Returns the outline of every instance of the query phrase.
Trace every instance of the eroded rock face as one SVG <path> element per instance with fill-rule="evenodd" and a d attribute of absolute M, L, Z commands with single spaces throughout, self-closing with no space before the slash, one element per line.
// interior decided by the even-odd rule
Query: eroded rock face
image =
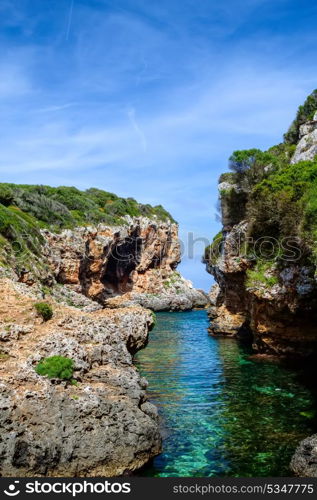
<path fill-rule="evenodd" d="M 317 477 L 317 434 L 309 437 L 300 442 L 299 446 L 296 450 L 291 462 L 290 466 L 295 475 L 301 477 Z"/>
<path fill-rule="evenodd" d="M 47 241 L 46 255 L 57 281 L 86 296 L 104 305 L 113 297 L 120 297 L 115 304 L 140 304 L 155 310 L 180 309 L 188 309 L 206 306 L 208 299 L 204 293 L 194 289 L 191 283 L 181 277 L 176 268 L 180 260 L 180 247 L 178 239 L 178 226 L 170 222 L 156 222 L 145 218 L 135 219 L 127 218 L 127 226 L 114 228 L 102 226 L 95 228 L 80 228 L 72 231 L 66 230 L 59 234 L 53 234 L 47 231 L 43 233 Z"/>
<path fill-rule="evenodd" d="M 145 390 L 148 382 L 141 378 L 132 362 L 132 354 L 146 345 L 153 319 L 151 312 L 140 307 L 85 312 L 73 307 L 63 307 L 53 302 L 54 318 L 45 324 L 37 317 L 34 308 L 34 299 L 23 293 L 8 278 L 0 282 L 1 307 L 0 316 L 0 419 L 1 431 L 0 454 L 0 475 L 7 476 L 113 476 L 139 468 L 160 451 L 161 445 L 156 408 L 147 401 Z M 36 373 L 34 367 L 41 358 L 53 355 L 67 356 L 73 359 L 75 366 L 74 377 L 77 381 L 77 386 L 60 380 L 51 380 Z"/>
<path fill-rule="evenodd" d="M 146 345 L 149 331 L 153 324 L 153 313 L 139 305 L 156 309 L 189 309 L 195 306 L 204 306 L 208 300 L 205 294 L 196 290 L 175 269 L 181 258 L 176 224 L 127 218 L 127 225 L 122 227 L 81 228 L 56 234 L 44 230 L 45 242 L 42 255 L 43 278 L 29 271 L 16 273 L 11 269 L 0 268 L 0 421 L 1 429 L 0 452 L 0 476 L 116 476 L 139 468 L 161 451 L 161 440 L 156 409 L 146 398 L 147 381 L 140 377 L 132 361 L 133 354 Z M 55 355 L 66 356 L 74 361 L 76 386 L 62 380 L 51 380 L 37 374 L 34 368 L 41 359 Z M 53 319 L 45 323 L 35 314 L 34 303 L 40 300 L 50 301 L 54 311 Z"/>
<path fill-rule="evenodd" d="M 299 262 L 283 263 L 278 270 L 274 263 L 267 262 L 262 278 L 263 282 L 252 282 L 248 277 L 248 271 L 255 268 L 257 258 L 245 252 L 244 243 L 248 237 L 250 221 L 243 220 L 233 225 L 226 224 L 223 231 L 223 239 L 216 255 L 206 260 L 207 270 L 214 276 L 218 286 L 211 294 L 211 306 L 209 310 L 210 324 L 209 332 L 213 335 L 224 335 L 252 340 L 255 352 L 294 357 L 307 357 L 317 352 L 317 283 L 314 264 L 304 265 Z M 270 279 L 275 276 L 274 280 Z"/>
<path fill-rule="evenodd" d="M 247 206 L 248 192 L 256 183 L 241 182 L 242 189 L 231 180 L 238 177 L 227 173 L 221 177 L 219 186 L 222 217 L 222 237 L 211 245 L 205 257 L 207 271 L 214 276 L 216 283 L 209 295 L 211 305 L 209 309 L 210 325 L 209 330 L 211 335 L 247 339 L 252 342 L 255 355 L 301 358 L 315 362 L 317 351 L 317 280 L 316 261 L 312 247 L 298 238 L 295 244 L 291 234 L 287 250 L 295 250 L 295 258 L 288 252 L 289 258 L 284 259 L 284 247 L 273 253 L 274 260 L 266 258 L 251 245 L 249 236 L 253 234 L 254 223 L 261 223 L 252 212 L 252 206 Z M 317 477 L 317 434 L 300 442 L 291 463 L 291 468 L 296 476 Z M 299 141 L 291 161 L 292 165 L 298 163 L 298 169 L 303 167 L 299 162 L 317 159 L 317 111 L 312 119 L 300 127 Z M 243 165 L 237 161 L 235 167 L 243 170 Z M 265 170 L 272 168 L 269 164 Z M 255 190 L 252 197 L 256 196 Z"/>

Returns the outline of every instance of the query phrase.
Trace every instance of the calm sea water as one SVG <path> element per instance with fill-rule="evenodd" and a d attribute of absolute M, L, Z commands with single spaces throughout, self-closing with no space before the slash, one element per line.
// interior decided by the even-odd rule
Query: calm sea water
<path fill-rule="evenodd" d="M 233 339 L 214 339 L 207 335 L 208 322 L 205 310 L 179 313 L 157 313 L 157 325 L 151 333 L 148 346 L 136 355 L 136 364 L 149 383 L 148 393 L 151 401 L 159 408 L 163 437 L 163 453 L 142 471 L 141 476 L 281 476 L 289 475 L 288 465 L 295 447 L 302 438 L 316 431 L 314 408 L 316 404 L 313 394 L 300 379 L 298 372 L 275 363 L 249 360 L 249 353 Z"/>

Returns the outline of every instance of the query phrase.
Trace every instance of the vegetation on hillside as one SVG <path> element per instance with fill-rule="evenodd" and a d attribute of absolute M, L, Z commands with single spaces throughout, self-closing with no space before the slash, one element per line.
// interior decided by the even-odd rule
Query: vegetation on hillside
<path fill-rule="evenodd" d="M 272 272 L 272 266 L 271 262 L 259 260 L 253 269 L 247 269 L 247 277 L 246 284 L 247 288 L 251 288 L 256 287 L 263 285 L 267 288 L 271 288 L 273 286 L 278 283 L 278 279 Z"/>
<path fill-rule="evenodd" d="M 0 204 L 8 208 L 14 207 L 20 209 L 19 215 L 27 214 L 38 227 L 49 228 L 56 230 L 91 224 L 102 223 L 112 225 L 124 224 L 123 217 L 127 215 L 134 216 L 145 216 L 151 218 L 156 217 L 160 220 L 173 220 L 170 214 L 160 205 L 153 207 L 147 204 L 141 204 L 132 198 L 122 198 L 100 189 L 92 188 L 85 191 L 81 191 L 74 187 L 54 187 L 39 185 L 17 185 L 16 184 L 0 184 Z"/>
<path fill-rule="evenodd" d="M 276 237 L 297 236 L 303 239 L 314 239 L 317 235 L 317 161 L 305 161 L 297 164 L 289 165 L 279 169 L 253 187 L 250 197 L 248 211 L 250 216 L 256 221 L 254 229 L 259 236 L 265 233 Z"/>
<path fill-rule="evenodd" d="M 17 207 L 12 206 L 6 207 L 0 204 L 0 265 L 4 265 L 8 264 L 13 265 L 18 273 L 22 272 L 27 267 L 37 269 L 42 268 L 41 255 L 41 251 L 44 240 L 40 232 L 36 219 L 22 211 Z"/>
<path fill-rule="evenodd" d="M 300 253 L 306 257 L 317 254 L 317 157 L 312 161 L 305 161 L 295 164 L 289 163 L 295 150 L 300 125 L 311 119 L 317 109 L 317 89 L 306 100 L 303 106 L 300 106 L 295 119 L 285 137 L 284 143 L 275 146 L 264 152 L 258 149 L 235 151 L 229 159 L 229 168 L 231 172 L 223 173 L 219 180 L 220 183 L 227 182 L 225 192 L 220 192 L 227 214 L 239 212 L 239 220 L 246 219 L 250 221 L 249 237 L 253 238 L 253 242 L 264 237 L 275 238 L 279 243 L 290 237 L 294 238 L 294 245 L 305 251 Z M 265 274 L 262 269 L 256 268 L 250 272 L 249 282 L 260 280 L 265 281 Z M 214 242 L 206 251 L 205 259 L 208 253 L 212 254 L 209 259 L 212 264 L 215 257 L 215 251 L 211 252 L 216 246 Z M 243 210 L 239 210 L 237 198 L 243 192 L 245 197 Z M 270 283 L 273 278 L 269 277 Z"/>
<path fill-rule="evenodd" d="M 203 261 L 207 261 L 211 263 L 211 264 L 215 264 L 220 256 L 221 254 L 221 249 L 222 245 L 223 237 L 222 231 L 221 231 L 215 235 L 211 244 L 205 248 L 205 252 L 204 254 Z"/>
<path fill-rule="evenodd" d="M 141 204 L 132 198 L 122 198 L 100 189 L 92 188 L 85 191 L 81 191 L 74 187 L 54 187 L 38 185 L 20 185 L 5 183 L 0 183 L 0 266 L 7 266 L 12 267 L 20 274 L 25 270 L 33 270 L 37 275 L 46 274 L 41 272 L 45 265 L 42 258 L 42 245 L 44 241 L 40 231 L 46 228 L 54 232 L 58 232 L 66 228 L 71 229 L 75 227 L 99 224 L 114 226 L 127 224 L 124 216 L 156 218 L 161 221 L 171 220 L 175 222 L 170 214 L 160 205 L 153 207 L 147 204 Z"/>
<path fill-rule="evenodd" d="M 270 237 L 279 240 L 286 237 L 296 237 L 312 249 L 317 236 L 317 160 L 311 161 L 304 161 L 297 164 L 284 163 L 285 150 L 289 149 L 289 145 L 283 144 L 261 155 L 257 153 L 256 158 L 253 150 L 240 151 L 235 153 L 236 157 L 250 156 L 248 166 L 243 170 L 239 169 L 235 174 L 234 182 L 246 193 L 245 211 L 243 217 L 252 223 L 249 236 L 254 240 L 264 237 Z M 230 196 L 226 196 L 226 203 L 230 205 Z M 236 206 L 231 206 L 233 212 Z M 280 154 L 275 154 L 278 150 Z"/>

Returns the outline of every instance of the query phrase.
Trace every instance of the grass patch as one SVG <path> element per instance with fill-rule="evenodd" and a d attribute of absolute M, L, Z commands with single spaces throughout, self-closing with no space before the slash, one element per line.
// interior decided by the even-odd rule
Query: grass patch
<path fill-rule="evenodd" d="M 254 269 L 247 270 L 247 277 L 246 284 L 247 288 L 253 288 L 259 286 L 263 286 L 270 288 L 277 284 L 278 280 L 277 276 L 273 275 L 268 275 L 268 273 L 272 271 L 272 262 L 258 261 Z"/>

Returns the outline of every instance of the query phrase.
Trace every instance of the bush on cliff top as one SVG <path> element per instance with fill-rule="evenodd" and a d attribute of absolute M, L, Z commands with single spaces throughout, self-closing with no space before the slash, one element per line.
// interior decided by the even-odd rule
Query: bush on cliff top
<path fill-rule="evenodd" d="M 63 380 L 71 380 L 73 376 L 74 368 L 74 363 L 72 359 L 65 357 L 56 355 L 56 356 L 49 357 L 45 358 L 36 365 L 35 370 L 38 375 L 45 376 L 49 378 L 57 378 Z"/>
<path fill-rule="evenodd" d="M 231 182 L 234 182 L 246 190 L 250 190 L 253 186 L 269 176 L 273 172 L 277 171 L 282 165 L 287 165 L 289 162 L 294 148 L 290 145 L 281 144 L 272 148 L 264 152 L 258 149 L 240 150 L 233 152 L 229 159 L 229 167 L 233 173 L 233 177 L 231 177 Z M 218 182 L 222 182 L 223 176 L 222 175 Z"/>
<path fill-rule="evenodd" d="M 273 173 L 266 179 L 254 187 L 249 199 L 248 208 L 248 214 L 255 222 L 254 228 L 258 228 L 257 236 L 264 233 L 273 236 L 298 236 L 307 239 L 308 235 L 314 236 L 317 231 L 317 204 L 316 200 L 317 188 L 317 161 L 307 161 L 297 164 L 288 165 L 278 171 Z"/>
<path fill-rule="evenodd" d="M 316 242 L 317 236 L 317 158 L 313 161 L 305 161 L 294 165 L 290 162 L 295 150 L 298 139 L 299 127 L 308 120 L 312 119 L 317 109 L 317 90 L 315 90 L 298 110 L 296 117 L 285 137 L 285 142 L 272 147 L 266 152 L 254 149 L 235 151 L 229 159 L 230 172 L 221 175 L 219 182 L 227 182 L 238 185 L 245 194 L 244 210 L 240 210 L 238 220 L 232 219 L 229 224 L 237 223 L 244 218 L 250 221 L 248 236 L 252 237 L 254 241 L 262 237 L 273 237 L 280 241 L 287 237 L 295 237 L 295 249 L 301 249 L 301 255 L 305 259 L 317 254 Z M 221 194 L 221 200 L 224 208 L 222 215 L 237 213 L 237 196 L 229 196 L 226 192 Z M 205 259 L 214 264 L 215 258 L 212 245 L 206 249 Z"/>
<path fill-rule="evenodd" d="M 291 125 L 287 132 L 284 136 L 285 143 L 295 144 L 299 141 L 299 130 L 301 125 L 308 121 L 312 119 L 317 109 L 317 89 L 316 89 L 308 96 L 303 105 L 299 106 L 295 119 Z"/>

